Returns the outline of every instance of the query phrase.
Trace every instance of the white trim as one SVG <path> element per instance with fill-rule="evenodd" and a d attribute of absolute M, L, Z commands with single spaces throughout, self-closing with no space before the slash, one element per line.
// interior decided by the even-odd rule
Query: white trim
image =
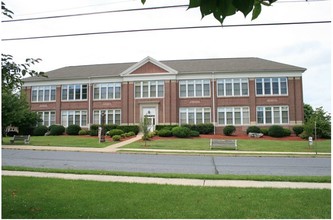
<path fill-rule="evenodd" d="M 121 76 L 125 77 L 129 75 L 134 71 L 144 65 L 150 62 L 155 65 L 167 71 L 167 74 L 177 74 L 178 72 L 170 67 L 148 56 L 139 62 L 133 65 L 121 73 L 120 72 L 120 76 Z M 153 74 L 155 73 L 149 73 L 149 75 L 154 75 L 158 74 L 159 75 L 164 73 L 159 73 Z M 144 75 L 142 74 L 137 74 L 140 75 Z M 135 75 L 137 75 L 136 73 Z"/>

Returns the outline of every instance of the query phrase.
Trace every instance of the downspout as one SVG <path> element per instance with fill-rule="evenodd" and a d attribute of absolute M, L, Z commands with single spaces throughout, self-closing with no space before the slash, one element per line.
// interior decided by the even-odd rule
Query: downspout
<path fill-rule="evenodd" d="M 89 77 L 89 84 L 88 89 L 89 93 L 88 98 L 89 102 L 88 100 L 88 129 L 90 129 L 91 121 L 91 103 L 92 99 L 91 94 L 92 90 L 91 92 L 92 88 L 91 90 L 91 77 Z"/>
<path fill-rule="evenodd" d="M 216 125 L 215 114 L 215 75 L 213 71 L 212 74 L 212 90 L 213 104 L 212 103 L 213 109 L 213 114 L 212 112 L 213 120 L 214 130 L 214 134 L 216 134 L 216 130 L 215 125 Z"/>

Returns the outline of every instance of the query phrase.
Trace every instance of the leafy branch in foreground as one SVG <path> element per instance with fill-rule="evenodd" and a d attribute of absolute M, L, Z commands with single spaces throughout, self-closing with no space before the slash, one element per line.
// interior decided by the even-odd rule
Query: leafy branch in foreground
<path fill-rule="evenodd" d="M 252 11 L 252 20 L 256 19 L 260 14 L 262 5 L 266 6 L 270 6 L 278 0 L 189 0 L 189 5 L 188 9 L 195 8 L 199 7 L 202 15 L 202 18 L 212 13 L 216 19 L 222 24 L 225 18 L 234 14 L 239 11 L 243 13 L 245 17 Z M 145 4 L 146 0 L 141 0 L 142 3 Z"/>

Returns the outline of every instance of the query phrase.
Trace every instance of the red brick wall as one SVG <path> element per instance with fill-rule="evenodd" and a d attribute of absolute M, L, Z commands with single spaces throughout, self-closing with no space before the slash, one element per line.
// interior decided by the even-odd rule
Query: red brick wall
<path fill-rule="evenodd" d="M 166 73 L 167 71 L 149 62 L 148 62 L 131 73 L 131 74 L 135 74 L 150 73 Z"/>

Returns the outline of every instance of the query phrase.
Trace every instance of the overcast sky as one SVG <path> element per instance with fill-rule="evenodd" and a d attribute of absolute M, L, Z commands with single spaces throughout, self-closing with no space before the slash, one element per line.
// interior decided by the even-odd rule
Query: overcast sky
<path fill-rule="evenodd" d="M 40 58 L 44 60 L 34 68 L 44 72 L 67 66 L 122 62 L 138 62 L 148 56 L 161 60 L 243 57 L 258 57 L 275 61 L 307 68 L 303 76 L 303 90 L 304 102 L 316 107 L 323 106 L 326 111 L 331 112 L 331 23 L 324 24 L 286 25 L 192 29 L 166 31 L 138 32 L 116 34 L 94 35 L 75 37 L 37 39 L 31 40 L 7 41 L 1 41 L 1 52 L 13 55 L 16 62 L 23 62 L 27 57 Z M 112 31 L 155 28 L 220 25 L 211 15 L 202 19 L 199 9 L 192 9 L 188 10 L 184 7 L 178 8 L 132 12 L 113 13 L 52 19 L 2 23 L 1 28 L 2 39 L 25 37 Z M 143 6 L 139 0 L 4 0 L 8 9 L 15 11 L 14 19 L 49 16 L 104 11 L 123 9 L 188 4 L 188 0 L 150 0 Z M 331 21 L 331 0 L 315 0 L 306 2 L 299 0 L 280 0 L 271 7 L 263 7 L 262 12 L 257 20 L 251 22 L 251 14 L 246 18 L 240 13 L 225 20 L 225 25 L 321 21 Z"/>

